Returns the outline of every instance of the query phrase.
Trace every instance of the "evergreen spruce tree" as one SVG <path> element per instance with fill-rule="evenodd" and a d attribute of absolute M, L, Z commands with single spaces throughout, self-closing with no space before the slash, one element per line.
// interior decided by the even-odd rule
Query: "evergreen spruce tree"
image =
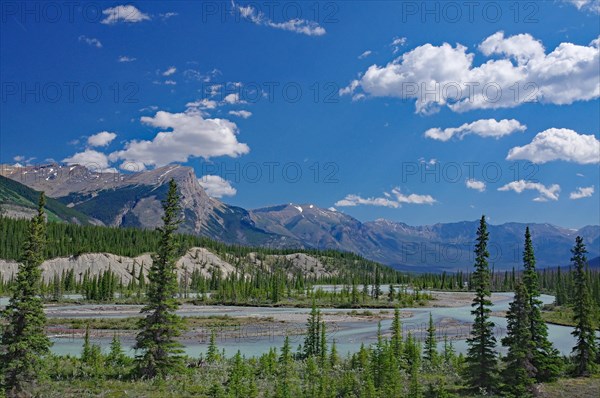
<path fill-rule="evenodd" d="M 319 355 L 321 368 L 325 368 L 327 361 L 327 351 L 326 330 L 326 326 L 324 321 L 322 321 L 321 324 L 320 328 L 319 349 Z"/>
<path fill-rule="evenodd" d="M 381 283 L 380 278 L 381 280 L 379 266 L 375 266 L 375 271 L 374 284 L 372 290 L 372 292 L 373 298 L 378 301 L 381 294 Z"/>
<path fill-rule="evenodd" d="M 329 357 L 329 363 L 332 368 L 333 368 L 339 363 L 340 359 L 337 349 L 336 342 L 337 341 L 333 340 L 331 350 Z"/>
<path fill-rule="evenodd" d="M 320 371 L 318 367 L 314 356 L 306 358 L 306 365 L 305 380 L 304 391 L 306 397 L 318 397 L 318 383 L 320 376 Z"/>
<path fill-rule="evenodd" d="M 83 346 L 81 356 L 80 360 L 84 363 L 88 363 L 89 362 L 92 355 L 92 346 L 90 342 L 90 327 L 88 322 L 86 325 Z"/>
<path fill-rule="evenodd" d="M 402 325 L 400 315 L 400 311 L 397 306 L 394 311 L 394 316 L 391 327 L 392 331 L 391 344 L 392 350 L 397 362 L 400 362 L 402 358 L 403 348 L 403 340 Z"/>
<path fill-rule="evenodd" d="M 508 395 L 516 398 L 532 397 L 532 387 L 535 381 L 535 374 L 538 372 L 534 365 L 536 344 L 531 337 L 531 324 L 529 316 L 532 314 L 530 305 L 531 301 L 524 283 L 517 283 L 514 298 L 510 305 L 506 316 L 507 320 L 507 336 L 502 339 L 502 344 L 508 348 L 508 353 L 503 359 L 506 365 L 502 373 L 504 384 L 504 388 Z"/>
<path fill-rule="evenodd" d="M 418 370 L 411 367 L 409 375 L 409 385 L 408 398 L 423 398 L 423 390 L 418 376 L 419 374 Z"/>
<path fill-rule="evenodd" d="M 209 343 L 207 351 L 207 362 L 211 363 L 216 362 L 219 358 L 219 351 L 216 342 L 216 333 L 214 329 L 212 329 Z"/>
<path fill-rule="evenodd" d="M 395 290 L 393 285 L 391 283 L 389 286 L 388 297 L 388 301 L 393 302 L 395 299 Z"/>
<path fill-rule="evenodd" d="M 224 389 L 222 385 L 219 381 L 214 381 L 209 391 L 209 397 L 212 398 L 229 398 Z"/>
<path fill-rule="evenodd" d="M 46 320 L 40 295 L 41 275 L 40 266 L 44 259 L 44 252 L 46 240 L 46 228 L 44 208 L 45 204 L 45 195 L 41 193 L 39 199 L 37 213 L 29 222 L 28 229 L 28 235 L 24 248 L 24 254 L 14 284 L 13 292 L 8 305 L 2 314 L 7 323 L 2 332 L 0 358 L 0 373 L 2 388 L 8 396 L 18 396 L 24 393 L 28 388 L 36 383 L 43 365 L 43 357 L 48 354 L 51 343 L 44 331 Z"/>
<path fill-rule="evenodd" d="M 438 362 L 437 344 L 436 335 L 436 329 L 433 320 L 431 312 L 430 311 L 429 318 L 429 323 L 427 331 L 427 336 L 425 340 L 424 354 L 424 358 L 432 368 L 433 367 L 437 366 Z"/>
<path fill-rule="evenodd" d="M 110 346 L 110 350 L 108 355 L 106 359 L 107 364 L 114 367 L 123 365 L 126 360 L 125 353 L 124 355 L 120 339 L 116 333 L 114 333 Z"/>
<path fill-rule="evenodd" d="M 164 225 L 158 229 L 161 235 L 160 242 L 156 252 L 153 256 L 153 263 L 149 271 L 148 304 L 142 308 L 141 313 L 147 316 L 140 321 L 140 331 L 136 339 L 135 349 L 142 351 L 137 357 L 137 369 L 139 376 L 147 378 L 162 377 L 179 371 L 183 368 L 182 345 L 175 340 L 182 332 L 183 324 L 179 316 L 175 312 L 179 305 L 175 297 L 177 293 L 177 279 L 175 269 L 175 265 L 177 258 L 177 247 L 175 233 L 180 222 L 179 217 L 180 208 L 176 182 L 172 179 L 169 184 L 167 197 L 163 202 L 164 214 L 162 218 Z"/>
<path fill-rule="evenodd" d="M 415 358 L 415 360 L 411 362 L 409 369 L 409 381 L 408 398 L 423 398 L 423 393 L 421 383 L 419 379 L 420 361 L 420 354 L 419 359 Z M 418 353 L 418 344 L 416 353 Z"/>
<path fill-rule="evenodd" d="M 255 385 L 254 384 L 251 376 L 244 359 L 239 349 L 233 359 L 233 363 L 229 372 L 229 378 L 227 382 L 227 389 L 230 397 L 238 397 L 251 398 L 256 397 Z"/>
<path fill-rule="evenodd" d="M 452 341 L 449 341 L 447 336 L 445 333 L 444 338 L 444 349 L 443 354 L 444 362 L 446 365 L 450 365 L 454 363 L 456 356 Z"/>
<path fill-rule="evenodd" d="M 470 387 L 475 390 L 483 390 L 489 393 L 496 389 L 497 383 L 497 364 L 495 348 L 496 340 L 493 333 L 494 323 L 489 320 L 491 310 L 490 291 L 490 274 L 488 262 L 489 254 L 487 247 L 489 236 L 484 215 L 482 216 L 477 232 L 477 243 L 475 247 L 475 270 L 472 276 L 476 294 L 472 304 L 474 308 L 471 312 L 475 317 L 471 333 L 471 337 L 467 339 L 468 346 L 467 359 L 467 376 Z"/>
<path fill-rule="evenodd" d="M 320 342 L 321 336 L 320 330 L 321 322 L 321 317 L 320 312 L 317 308 L 314 299 L 312 303 L 312 307 L 307 323 L 307 329 L 304 344 L 304 353 L 305 357 L 308 357 L 319 354 L 321 346 Z"/>
<path fill-rule="evenodd" d="M 352 284 L 351 295 L 351 302 L 353 305 L 358 304 L 359 300 L 359 294 L 357 286 L 355 281 L 353 280 Z"/>
<path fill-rule="evenodd" d="M 414 338 L 413 339 L 412 333 L 409 332 L 407 336 L 406 342 L 404 344 L 404 360 L 407 365 L 408 369 L 410 369 L 413 367 L 419 368 L 421 363 L 421 347 L 419 342 Z"/>
<path fill-rule="evenodd" d="M 583 238 L 578 236 L 574 247 L 571 251 L 573 255 L 571 261 L 575 269 L 574 274 L 574 306 L 573 306 L 575 326 L 574 330 L 572 334 L 577 340 L 575 347 L 573 348 L 574 356 L 574 375 L 579 377 L 588 376 L 595 370 L 595 366 L 594 362 L 597 354 L 597 349 L 595 345 L 595 329 L 593 323 L 593 306 L 590 294 L 590 288 L 586 270 L 587 260 L 585 255 L 587 251 L 583 242 Z"/>
<path fill-rule="evenodd" d="M 376 388 L 380 388 L 382 386 L 383 378 L 384 370 L 385 372 L 384 365 L 385 349 L 381 329 L 381 321 L 378 324 L 377 338 L 377 342 L 374 348 L 371 353 L 371 370 L 374 382 Z"/>
<path fill-rule="evenodd" d="M 285 336 L 284 342 L 279 359 L 278 374 L 278 380 L 276 388 L 277 392 L 277 397 L 286 398 L 295 398 L 297 394 L 295 381 L 296 377 L 293 367 L 294 363 L 290 345 L 289 336 Z"/>
<path fill-rule="evenodd" d="M 539 298 L 540 294 L 538 279 L 538 275 L 535 268 L 535 257 L 529 227 L 526 227 L 523 257 L 524 272 L 523 273 L 523 282 L 529 301 L 528 307 L 530 312 L 528 316 L 529 320 L 530 337 L 534 345 L 532 364 L 536 371 L 535 377 L 538 382 L 545 382 L 553 380 L 557 378 L 561 367 L 561 361 L 559 353 L 548 339 L 548 331 L 547 326 L 541 315 L 542 302 Z"/>

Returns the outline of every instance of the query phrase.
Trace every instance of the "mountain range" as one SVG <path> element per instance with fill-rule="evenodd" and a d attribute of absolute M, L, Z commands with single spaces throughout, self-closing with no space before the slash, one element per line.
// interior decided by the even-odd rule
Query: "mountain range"
<path fill-rule="evenodd" d="M 0 166 L 0 205 L 9 216 L 20 217 L 32 214 L 39 191 L 44 191 L 49 198 L 47 209 L 51 219 L 82 224 L 92 224 L 122 227 L 153 228 L 161 224 L 161 199 L 165 196 L 168 181 L 172 178 L 177 182 L 181 197 L 183 222 L 180 227 L 180 232 L 211 237 L 217 240 L 233 244 L 279 248 L 307 248 L 330 249 L 353 252 L 373 260 L 401 269 L 420 271 L 469 270 L 473 262 L 473 248 L 478 221 L 468 221 L 418 226 L 381 219 L 364 223 L 339 211 L 320 208 L 312 204 L 287 204 L 250 210 L 226 204 L 215 198 L 209 197 L 200 184 L 192 168 L 174 165 L 131 174 L 96 172 L 79 165 L 48 164 L 41 166 Z M 578 230 L 563 228 L 549 224 L 528 224 L 531 230 L 538 267 L 564 266 L 569 264 L 570 250 L 577 235 L 582 236 L 587 246 L 589 258 L 596 262 L 600 252 L 600 226 L 587 226 Z M 496 270 L 518 268 L 521 263 L 522 242 L 526 224 L 506 223 L 499 225 L 489 225 L 490 241 L 490 263 Z"/>

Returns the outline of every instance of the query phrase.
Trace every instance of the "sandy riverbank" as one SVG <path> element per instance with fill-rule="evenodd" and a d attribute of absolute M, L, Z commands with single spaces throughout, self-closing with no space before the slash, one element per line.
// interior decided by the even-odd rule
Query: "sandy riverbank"
<path fill-rule="evenodd" d="M 430 293 L 434 299 L 429 302 L 431 307 L 452 308 L 457 307 L 470 306 L 475 296 L 475 292 L 451 292 L 431 291 Z M 504 295 L 494 294 L 491 298 L 492 303 L 496 304 L 497 303 L 511 300 L 511 295 Z"/>

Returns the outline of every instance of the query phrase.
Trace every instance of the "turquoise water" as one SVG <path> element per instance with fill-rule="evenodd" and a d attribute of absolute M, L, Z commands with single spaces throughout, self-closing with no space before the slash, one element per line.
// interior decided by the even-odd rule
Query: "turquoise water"
<path fill-rule="evenodd" d="M 272 347 L 282 347 L 284 337 L 280 328 L 286 327 L 290 335 L 304 332 L 304 323 L 300 324 L 273 324 L 265 326 L 251 325 L 240 329 L 217 333 L 217 341 L 219 348 L 225 350 L 226 355 L 232 355 L 239 350 L 246 356 L 259 355 L 266 352 Z M 367 345 L 376 341 L 378 320 L 368 319 L 328 325 L 328 341 L 336 341 L 338 350 L 342 355 L 357 351 L 363 343 Z M 466 306 L 452 308 L 424 307 L 402 309 L 403 312 L 411 312 L 413 316 L 403 319 L 403 329 L 406 335 L 409 331 L 418 339 L 424 339 L 430 312 L 435 323 L 450 318 L 461 323 L 472 323 L 471 306 Z M 277 314 L 308 314 L 311 309 L 297 308 L 275 308 L 255 307 L 217 306 L 187 308 L 179 313 L 183 316 L 204 316 L 217 315 L 244 316 L 269 316 Z M 555 325 L 548 325 L 550 339 L 562 354 L 569 354 L 575 342 L 571 334 L 572 328 Z M 62 338 L 52 338 L 54 344 L 52 351 L 58 354 L 80 355 L 83 342 L 81 338 Z M 440 341 L 445 333 L 454 338 L 454 345 L 457 352 L 466 352 L 466 339 L 470 331 L 469 325 L 463 325 L 457 328 L 445 330 L 443 326 L 439 326 L 437 331 Z M 209 335 L 202 334 L 183 341 L 186 353 L 191 356 L 196 357 L 205 352 Z M 492 293 L 496 302 L 492 307 L 492 311 L 507 311 L 513 293 Z M 491 317 L 496 326 L 496 336 L 499 343 L 506 332 L 506 319 L 499 317 Z M 97 318 L 108 318 L 128 316 L 133 314 L 117 314 L 109 312 L 94 312 L 82 315 Z M 122 336 L 122 345 L 130 356 L 135 354 L 131 348 L 135 342 L 132 336 Z M 106 349 L 112 336 L 92 336 L 92 341 Z M 53 307 L 60 310 L 92 309 L 99 306 L 86 305 L 82 306 L 73 306 Z M 303 342 L 303 335 L 291 335 L 292 348 Z M 391 319 L 381 321 L 383 333 L 387 333 L 391 326 Z M 541 300 L 545 305 L 554 302 L 554 296 L 542 295 Z M 346 312 L 351 310 L 325 309 L 322 312 Z M 118 306 L 128 308 L 135 312 L 139 311 L 139 306 Z M 502 352 L 503 348 L 499 346 L 498 351 Z"/>

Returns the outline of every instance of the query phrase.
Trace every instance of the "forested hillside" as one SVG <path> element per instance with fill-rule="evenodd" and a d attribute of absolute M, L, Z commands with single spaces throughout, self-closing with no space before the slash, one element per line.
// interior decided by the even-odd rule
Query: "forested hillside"
<path fill-rule="evenodd" d="M 18 216 L 31 216 L 35 210 L 35 203 L 39 196 L 39 192 L 15 181 L 0 175 L 0 208 L 8 214 L 16 214 Z M 59 201 L 48 197 L 46 205 L 46 209 L 49 220 L 54 221 L 64 221 L 79 224 L 90 224 L 97 223 L 97 221 L 77 210 L 68 207 Z"/>
<path fill-rule="evenodd" d="M 193 235 L 177 234 L 175 238 L 177 242 L 179 257 L 184 256 L 191 248 L 203 248 L 242 272 L 259 269 L 256 265 L 268 266 L 269 271 L 292 269 L 296 272 L 302 271 L 303 277 L 312 282 L 348 284 L 402 283 L 424 290 L 472 290 L 472 274 L 470 269 L 453 273 L 445 272 L 427 272 L 419 273 L 399 272 L 351 253 L 335 251 L 280 249 L 263 248 L 229 245 L 206 238 Z M 99 226 L 82 226 L 71 224 L 50 222 L 47 229 L 48 243 L 45 247 L 44 259 L 76 257 L 86 253 L 108 253 L 129 258 L 134 258 L 155 251 L 160 238 L 159 231 Z M 21 257 L 27 229 L 27 221 L 0 217 L 0 259 L 18 261 Z M 559 305 L 567 301 L 573 289 L 573 280 L 569 267 L 537 270 L 542 291 L 556 296 Z M 492 270 L 490 285 L 492 291 L 513 291 L 516 283 L 522 277 L 522 272 L 516 269 L 509 271 L 496 271 Z M 310 269 L 304 270 L 299 266 L 290 266 L 295 262 L 288 258 L 292 255 L 302 255 L 317 259 L 327 267 L 328 272 L 312 273 Z M 594 295 L 600 305 L 600 270 L 592 268 L 588 271 Z M 125 278 L 124 283 L 128 282 L 129 278 Z M 263 274 L 267 268 L 262 267 Z"/>
<path fill-rule="evenodd" d="M 402 273 L 385 266 L 365 259 L 355 254 L 336 251 L 302 250 L 261 248 L 229 245 L 194 235 L 175 234 L 178 257 L 184 256 L 191 248 L 200 248 L 204 249 L 236 269 L 236 273 L 245 274 L 260 269 L 266 274 L 282 271 L 288 273 L 302 272 L 303 276 L 313 281 L 319 280 L 331 283 L 396 283 L 402 281 Z M 52 259 L 63 257 L 80 256 L 87 253 L 107 253 L 131 258 L 154 252 L 160 241 L 160 232 L 155 230 L 146 230 L 98 226 L 82 226 L 71 224 L 50 222 L 47 226 L 47 245 L 45 246 L 44 259 Z M 20 260 L 23 255 L 23 244 L 26 239 L 28 221 L 4 217 L 0 217 L 0 259 L 11 260 Z M 321 271 L 310 268 L 321 267 Z"/>

